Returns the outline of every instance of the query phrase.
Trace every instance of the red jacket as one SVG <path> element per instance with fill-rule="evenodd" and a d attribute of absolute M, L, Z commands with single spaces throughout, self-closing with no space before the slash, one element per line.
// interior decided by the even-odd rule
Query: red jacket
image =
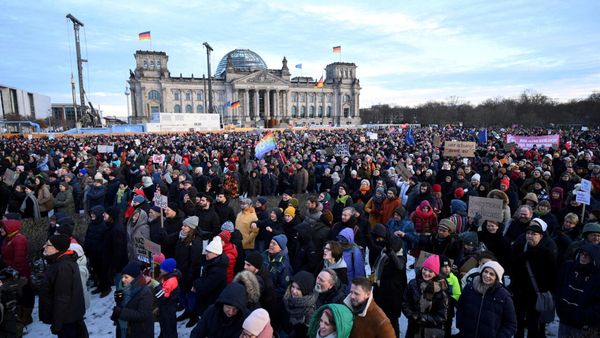
<path fill-rule="evenodd" d="M 229 263 L 227 269 L 227 282 L 228 284 L 232 282 L 234 277 L 234 267 L 235 267 L 238 254 L 236 246 L 230 242 L 231 237 L 231 233 L 227 231 L 223 231 L 218 235 L 221 237 L 223 244 L 223 253 L 228 257 Z"/>
<path fill-rule="evenodd" d="M 28 253 L 28 242 L 26 237 L 20 233 L 21 221 L 17 220 L 5 220 L 1 222 L 7 234 L 1 248 L 2 260 L 5 265 L 13 268 L 19 272 L 19 274 L 23 277 L 29 278 L 31 273 L 31 269 L 27 259 Z"/>

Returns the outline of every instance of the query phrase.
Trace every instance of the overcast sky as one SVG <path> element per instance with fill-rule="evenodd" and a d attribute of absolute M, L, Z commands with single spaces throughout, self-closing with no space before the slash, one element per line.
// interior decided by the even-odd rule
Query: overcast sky
<path fill-rule="evenodd" d="M 133 55 L 137 49 L 165 51 L 169 56 L 169 69 L 172 76 L 202 76 L 206 71 L 206 56 L 201 42 L 208 41 L 214 49 L 212 59 L 213 71 L 224 54 L 236 48 L 248 48 L 260 54 L 270 68 L 281 68 L 281 59 L 286 56 L 294 77 L 302 74 L 293 65 L 303 64 L 302 75 L 319 78 L 327 64 L 338 60 L 339 55 L 332 53 L 332 46 L 342 45 L 341 61 L 357 63 L 361 87 L 361 108 L 380 103 L 399 105 L 415 105 L 433 100 L 442 101 L 456 96 L 463 102 L 477 103 L 488 98 L 517 96 L 528 88 L 562 101 L 585 97 L 600 88 L 600 1 L 463 1 L 459 0 L 421 1 L 202 1 L 198 0 L 140 1 L 125 0 L 115 1 L 56 0 L 26 1 L 2 1 L 0 16 L 0 83 L 47 95 L 56 103 L 71 101 L 70 74 L 76 70 L 73 28 L 64 15 L 71 13 L 86 25 L 81 35 L 83 57 L 90 61 L 84 70 L 86 90 L 91 101 L 100 106 L 105 115 L 125 115 L 126 109 L 125 88 L 130 69 L 135 67 Z M 152 42 L 138 40 L 138 33 L 151 30 Z"/>

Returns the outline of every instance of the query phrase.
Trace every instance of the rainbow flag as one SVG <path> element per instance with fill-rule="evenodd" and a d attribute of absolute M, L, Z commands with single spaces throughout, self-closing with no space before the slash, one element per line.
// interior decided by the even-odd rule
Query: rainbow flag
<path fill-rule="evenodd" d="M 341 53 L 341 46 L 334 46 L 333 49 L 333 53 Z"/>
<path fill-rule="evenodd" d="M 323 76 L 321 76 L 320 80 L 316 83 L 315 88 L 323 88 L 324 84 Z"/>
<path fill-rule="evenodd" d="M 239 100 L 233 102 L 229 105 L 229 109 L 233 109 L 237 108 L 241 106 L 241 104 Z"/>
<path fill-rule="evenodd" d="M 146 32 L 139 33 L 138 36 L 139 40 L 151 40 L 151 33 L 150 31 L 146 31 Z"/>
<path fill-rule="evenodd" d="M 261 159 L 265 156 L 264 155 L 273 150 L 277 149 L 277 145 L 274 137 L 272 133 L 270 132 L 269 132 L 256 144 L 255 149 L 255 155 L 257 159 Z"/>

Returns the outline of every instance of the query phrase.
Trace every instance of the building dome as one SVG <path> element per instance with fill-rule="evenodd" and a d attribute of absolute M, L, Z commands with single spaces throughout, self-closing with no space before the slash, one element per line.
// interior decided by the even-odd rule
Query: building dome
<path fill-rule="evenodd" d="M 222 78 L 226 69 L 227 65 L 227 60 L 230 55 L 231 57 L 234 69 L 238 71 L 250 72 L 258 70 L 262 70 L 267 69 L 267 66 L 263 59 L 256 53 L 248 49 L 236 49 L 226 54 L 220 61 L 217 68 L 215 73 L 215 77 Z"/>

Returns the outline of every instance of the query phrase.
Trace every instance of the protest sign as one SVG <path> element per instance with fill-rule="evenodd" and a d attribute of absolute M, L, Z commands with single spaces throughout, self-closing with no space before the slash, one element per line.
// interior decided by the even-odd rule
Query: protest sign
<path fill-rule="evenodd" d="M 591 193 L 592 185 L 591 181 L 586 179 L 581 179 L 580 190 L 586 192 Z"/>
<path fill-rule="evenodd" d="M 153 164 L 154 163 L 160 164 L 163 163 L 165 159 L 165 155 L 163 154 L 155 154 L 152 157 Z"/>
<path fill-rule="evenodd" d="M 580 203 L 587 205 L 590 205 L 590 192 L 582 191 L 577 191 L 576 194 L 576 200 L 579 204 Z"/>
<path fill-rule="evenodd" d="M 135 259 L 141 262 L 148 263 L 150 263 L 151 255 L 152 257 L 152 252 L 146 248 L 145 242 L 148 240 L 141 236 L 139 237 L 134 237 L 134 253 Z"/>
<path fill-rule="evenodd" d="M 364 143 L 366 140 L 367 139 L 363 136 L 359 136 L 361 137 L 359 139 L 361 143 Z"/>
<path fill-rule="evenodd" d="M 441 138 L 439 134 L 434 134 L 433 139 L 433 146 L 436 147 L 440 147 L 441 143 Z"/>
<path fill-rule="evenodd" d="M 512 151 L 514 149 L 518 148 L 518 147 L 517 143 L 512 142 L 510 143 L 505 143 L 504 146 L 504 151 Z"/>
<path fill-rule="evenodd" d="M 151 241 L 147 239 L 144 239 L 144 248 L 149 251 L 153 254 L 155 255 L 159 255 L 161 252 L 161 246 L 158 244 Z"/>
<path fill-rule="evenodd" d="M 154 205 L 161 208 L 162 209 L 166 209 L 168 206 L 168 197 L 163 195 L 155 195 L 153 199 Z"/>
<path fill-rule="evenodd" d="M 349 149 L 349 145 L 347 144 L 337 144 L 335 148 L 335 155 L 338 156 L 350 156 Z"/>
<path fill-rule="evenodd" d="M 503 213 L 503 201 L 500 199 L 479 197 L 475 196 L 469 196 L 468 215 L 470 217 L 475 217 L 478 213 L 483 220 L 490 220 L 498 222 L 503 222 L 504 218 Z"/>
<path fill-rule="evenodd" d="M 11 186 L 13 186 L 17 178 L 14 171 L 10 169 L 6 169 L 6 170 L 3 176 L 3 182 L 10 187 Z"/>
<path fill-rule="evenodd" d="M 538 147 L 546 147 L 544 148 L 556 147 L 559 143 L 560 139 L 560 135 L 556 134 L 555 135 L 533 136 L 522 136 L 512 135 L 508 134 L 506 142 L 509 143 L 515 142 L 519 148 L 527 150 L 531 149 L 535 145 Z"/>
<path fill-rule="evenodd" d="M 98 145 L 97 147 L 97 151 L 100 153 L 110 153 L 114 152 L 114 146 L 112 145 Z"/>
<path fill-rule="evenodd" d="M 420 254 L 415 264 L 415 269 L 420 269 L 422 266 L 425 260 L 432 255 L 434 254 L 422 250 L 421 249 Z M 449 258 L 451 266 L 453 264 L 454 260 L 450 259 Z"/>
<path fill-rule="evenodd" d="M 135 139 L 134 142 L 136 146 L 140 146 L 141 145 L 141 141 L 139 139 Z"/>
<path fill-rule="evenodd" d="M 446 141 L 444 148 L 444 156 L 449 157 L 474 157 L 474 153 L 476 148 L 476 142 L 458 141 Z"/>
<path fill-rule="evenodd" d="M 397 167 L 397 169 L 402 177 L 406 180 L 407 180 L 412 176 L 412 172 L 403 164 L 399 164 Z"/>
<path fill-rule="evenodd" d="M 368 136 L 370 140 L 377 140 L 378 138 L 378 134 L 373 132 L 369 132 L 368 134 L 367 132 L 367 136 Z"/>

